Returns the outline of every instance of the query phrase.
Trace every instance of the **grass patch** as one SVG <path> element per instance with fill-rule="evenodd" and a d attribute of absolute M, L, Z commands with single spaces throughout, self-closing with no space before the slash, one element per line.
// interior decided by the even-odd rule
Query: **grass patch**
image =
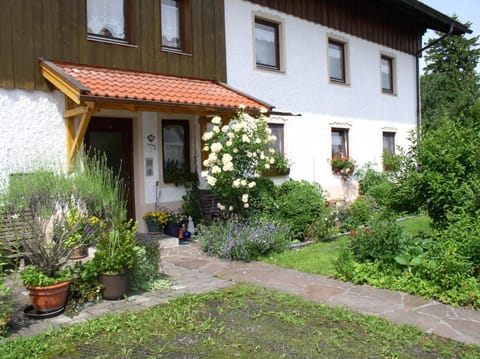
<path fill-rule="evenodd" d="M 425 215 L 412 218 L 399 222 L 399 224 L 403 230 L 410 233 L 414 236 L 417 236 L 427 234 L 427 235 L 432 233 L 432 229 L 431 225 L 432 223 L 431 218 Z"/>
<path fill-rule="evenodd" d="M 385 320 L 371 316 L 363 316 L 341 308 L 332 308 L 304 300 L 298 297 L 244 284 L 239 284 L 223 290 L 201 295 L 186 295 L 173 300 L 169 303 L 141 311 L 104 316 L 81 324 L 45 333 L 35 337 L 4 341 L 0 348 L 0 358 L 121 358 L 158 357 L 175 358 L 179 357 L 198 358 L 253 358 L 318 358 L 472 358 L 480 356 L 480 347 L 470 346 L 424 333 L 413 327 L 394 325 Z"/>
<path fill-rule="evenodd" d="M 338 257 L 339 250 L 348 244 L 350 240 L 350 236 L 344 236 L 332 241 L 324 242 L 320 242 L 298 249 L 290 250 L 280 253 L 273 253 L 266 257 L 260 258 L 264 262 L 274 264 L 283 267 L 297 270 L 308 273 L 332 276 L 335 274 L 335 263 Z"/>

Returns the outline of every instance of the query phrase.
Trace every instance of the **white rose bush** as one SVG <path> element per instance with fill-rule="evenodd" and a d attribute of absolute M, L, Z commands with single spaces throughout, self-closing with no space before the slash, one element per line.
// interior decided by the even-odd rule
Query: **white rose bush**
<path fill-rule="evenodd" d="M 245 214 L 250 208 L 250 193 L 256 186 L 256 181 L 260 172 L 270 168 L 275 162 L 272 152 L 267 149 L 269 144 L 276 140 L 268 126 L 267 117 L 262 114 L 255 118 L 246 113 L 241 109 L 232 120 L 228 122 L 217 116 L 210 120 L 213 126 L 210 131 L 205 132 L 201 138 L 206 142 L 203 151 L 208 152 L 208 158 L 202 162 L 207 171 L 202 174 L 211 190 L 224 198 L 226 203 L 219 203 L 218 208 L 239 214 Z"/>

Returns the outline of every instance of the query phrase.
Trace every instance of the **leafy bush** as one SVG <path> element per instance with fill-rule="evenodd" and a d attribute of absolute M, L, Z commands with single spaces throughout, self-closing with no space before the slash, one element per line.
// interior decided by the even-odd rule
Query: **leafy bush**
<path fill-rule="evenodd" d="M 169 283 L 163 277 L 160 271 L 160 254 L 158 241 L 148 235 L 137 236 L 135 251 L 136 260 L 132 269 L 132 274 L 130 286 L 133 291 L 150 291 L 166 287 Z"/>
<path fill-rule="evenodd" d="M 361 227 L 354 231 L 352 231 L 352 237 L 351 248 L 356 259 L 360 262 L 371 262 L 378 261 L 390 263 L 394 261 L 394 257 L 401 252 L 402 244 L 402 230 L 400 226 L 393 221 L 385 221 L 381 220 L 379 221 L 371 222 L 369 227 Z"/>
<path fill-rule="evenodd" d="M 353 229 L 366 224 L 370 220 L 371 216 L 375 209 L 376 205 L 375 201 L 372 197 L 362 196 L 358 196 L 353 202 L 350 206 L 348 206 L 345 212 L 346 217 L 342 223 L 342 227 L 348 230 Z"/>
<path fill-rule="evenodd" d="M 209 226 L 200 226 L 199 230 L 196 237 L 201 243 L 203 250 L 209 254 L 222 258 L 250 261 L 255 259 L 270 252 L 279 252 L 284 251 L 291 239 L 291 232 L 287 225 L 277 223 L 271 219 L 264 218 L 236 220 L 232 220 L 224 222 L 219 221 L 214 223 Z"/>
<path fill-rule="evenodd" d="M 306 226 L 312 223 L 318 218 L 324 218 L 326 209 L 325 204 L 325 199 L 322 190 L 319 185 L 311 184 L 305 181 L 287 181 L 277 187 L 276 202 L 278 207 L 276 215 L 281 220 L 287 223 L 290 227 L 296 239 L 302 239 Z"/>

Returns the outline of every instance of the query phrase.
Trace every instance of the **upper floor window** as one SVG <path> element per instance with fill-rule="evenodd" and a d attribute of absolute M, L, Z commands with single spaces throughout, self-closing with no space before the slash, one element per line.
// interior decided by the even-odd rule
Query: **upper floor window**
<path fill-rule="evenodd" d="M 336 128 L 332 128 L 331 132 L 332 150 L 332 159 L 335 155 L 339 155 L 343 157 L 349 157 L 348 148 L 348 129 Z"/>
<path fill-rule="evenodd" d="M 394 93 L 394 62 L 393 58 L 381 55 L 381 77 L 382 91 L 385 93 Z"/>
<path fill-rule="evenodd" d="M 257 67 L 278 70 L 280 70 L 279 28 L 279 24 L 262 19 L 255 18 L 255 45 L 256 61 Z"/>
<path fill-rule="evenodd" d="M 161 20 L 162 42 L 162 47 L 168 49 L 186 51 L 186 45 L 187 23 L 186 18 L 188 2 L 187 0 L 161 0 Z"/>
<path fill-rule="evenodd" d="M 392 155 L 396 154 L 395 153 L 395 133 L 393 132 L 383 132 L 383 152 Z"/>
<path fill-rule="evenodd" d="M 329 39 L 328 42 L 329 73 L 330 81 L 341 83 L 347 83 L 346 75 L 345 54 L 345 50 L 346 44 L 335 40 Z"/>
<path fill-rule="evenodd" d="M 129 0 L 87 0 L 87 30 L 89 36 L 108 39 L 112 40 L 129 41 L 130 36 L 129 31 L 128 17 L 129 9 Z"/>

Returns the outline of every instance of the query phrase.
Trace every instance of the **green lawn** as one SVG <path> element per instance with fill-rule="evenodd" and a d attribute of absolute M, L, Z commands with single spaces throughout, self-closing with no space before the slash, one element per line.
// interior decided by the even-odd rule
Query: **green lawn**
<path fill-rule="evenodd" d="M 324 242 L 320 242 L 298 249 L 292 250 L 288 250 L 282 253 L 276 253 L 261 259 L 262 261 L 284 267 L 298 270 L 303 272 L 331 276 L 335 275 L 335 262 L 338 257 L 339 249 L 347 245 L 350 239 L 350 236 L 344 236 L 332 241 Z"/>
<path fill-rule="evenodd" d="M 297 250 L 289 250 L 282 253 L 276 253 L 260 259 L 261 261 L 292 269 L 295 269 L 303 272 L 331 276 L 335 275 L 335 263 L 338 257 L 339 249 L 348 244 L 350 237 L 349 235 L 327 242 L 319 242 Z M 398 223 L 406 231 L 416 235 L 424 233 L 431 233 L 430 218 L 426 216 L 418 216 Z"/>
<path fill-rule="evenodd" d="M 467 345 L 425 333 L 413 327 L 395 325 L 377 317 L 360 315 L 341 308 L 333 308 L 304 300 L 298 297 L 244 284 L 238 284 L 223 290 L 201 295 L 186 295 L 173 300 L 168 304 L 164 304 L 142 311 L 103 316 L 84 323 L 25 339 L 7 340 L 0 345 L 0 357 L 4 359 L 15 358 L 233 358 L 418 358 L 480 358 L 480 347 Z"/>

